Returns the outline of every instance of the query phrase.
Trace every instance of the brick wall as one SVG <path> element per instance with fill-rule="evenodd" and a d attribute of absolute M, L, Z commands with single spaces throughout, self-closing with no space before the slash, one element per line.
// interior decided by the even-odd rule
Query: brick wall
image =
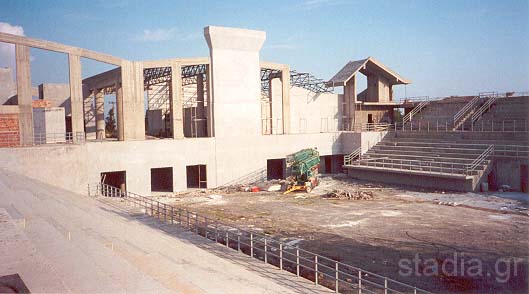
<path fill-rule="evenodd" d="M 33 100 L 32 103 L 32 107 L 35 108 L 42 108 L 51 107 L 51 102 L 49 100 L 45 100 L 39 99 L 37 100 Z"/>
<path fill-rule="evenodd" d="M 0 114 L 0 147 L 10 147 L 19 145 L 19 121 L 18 114 Z"/>

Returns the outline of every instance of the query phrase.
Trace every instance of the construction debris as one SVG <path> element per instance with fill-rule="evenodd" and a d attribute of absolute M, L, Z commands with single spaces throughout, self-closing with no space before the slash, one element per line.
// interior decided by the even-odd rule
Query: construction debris
<path fill-rule="evenodd" d="M 343 189 L 335 189 L 322 196 L 325 198 L 342 199 L 353 200 L 373 200 L 374 198 L 373 192 L 368 191 L 356 190 L 355 190 L 351 188 L 347 188 Z"/>

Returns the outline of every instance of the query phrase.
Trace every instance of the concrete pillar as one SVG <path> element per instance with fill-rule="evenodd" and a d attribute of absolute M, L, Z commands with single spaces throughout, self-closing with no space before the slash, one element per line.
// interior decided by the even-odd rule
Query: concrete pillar
<path fill-rule="evenodd" d="M 30 66 L 30 48 L 23 45 L 15 44 L 16 58 L 16 70 L 17 90 L 17 94 L 19 109 L 19 128 L 20 144 L 29 144 L 33 142 L 33 123 L 32 100 L 31 75 Z"/>
<path fill-rule="evenodd" d="M 265 116 L 263 121 L 262 119 L 262 123 L 263 133 L 269 135 L 267 134 L 272 134 L 273 124 L 276 122 L 273 122 L 273 94 L 275 90 L 273 86 L 273 78 L 271 78 L 267 81 L 269 89 L 268 98 L 267 104 L 264 112 Z"/>
<path fill-rule="evenodd" d="M 95 98 L 92 90 L 87 88 L 88 87 L 83 86 L 83 90 L 84 120 L 85 133 L 86 139 L 94 140 L 96 137 L 95 112 L 94 103 Z"/>
<path fill-rule="evenodd" d="M 71 54 L 68 54 L 69 68 L 70 102 L 71 100 L 71 111 L 72 133 L 74 141 L 80 140 L 84 139 L 84 122 L 83 105 L 82 84 L 81 65 L 80 56 Z"/>
<path fill-rule="evenodd" d="M 213 97 L 214 103 L 215 137 L 226 137 L 256 135 L 261 135 L 261 124 L 260 119 L 261 115 L 260 94 L 260 73 L 259 52 L 264 42 L 266 36 L 266 32 L 231 28 L 209 26 L 205 28 L 204 33 L 210 49 L 210 56 L 212 71 Z M 232 122 L 238 122 L 235 126 Z"/>
<path fill-rule="evenodd" d="M 121 67 L 121 85 L 123 93 L 123 140 L 145 140 L 145 121 L 144 92 L 143 63 L 139 62 L 123 61 Z"/>
<path fill-rule="evenodd" d="M 356 76 L 353 76 L 344 86 L 344 92 L 345 106 L 344 113 L 346 121 L 343 125 L 345 126 L 346 130 L 354 130 L 354 126 L 356 122 L 355 118 L 356 96 Z"/>
<path fill-rule="evenodd" d="M 183 96 L 182 83 L 181 68 L 181 64 L 177 62 L 173 62 L 171 65 L 171 76 L 170 97 L 170 101 L 172 125 L 172 131 L 174 139 L 180 139 L 184 138 L 183 117 Z"/>
<path fill-rule="evenodd" d="M 214 122 L 213 109 L 214 109 L 213 105 L 214 102 L 212 98 L 212 80 L 211 69 L 210 65 L 206 65 L 206 70 L 207 92 L 207 136 L 212 137 L 214 137 Z"/>
<path fill-rule="evenodd" d="M 105 139 L 105 121 L 104 100 L 104 93 L 103 89 L 96 89 L 98 90 L 94 90 L 95 97 L 96 129 L 96 138 L 97 140 L 101 140 Z"/>
<path fill-rule="evenodd" d="M 203 75 L 197 75 L 197 102 L 196 117 L 197 121 L 196 124 L 197 128 L 196 132 L 198 137 L 206 137 L 207 133 L 205 102 L 206 97 L 204 91 L 204 80 Z"/>
<path fill-rule="evenodd" d="M 283 124 L 283 134 L 290 134 L 290 124 L 291 126 L 290 117 L 290 67 L 286 67 L 281 71 L 282 91 L 282 106 L 283 118 L 282 116 Z"/>
<path fill-rule="evenodd" d="M 116 99 L 116 104 L 117 130 L 117 136 L 119 141 L 124 141 L 124 128 L 123 107 L 123 90 L 121 86 L 121 83 L 117 82 L 115 83 Z"/>

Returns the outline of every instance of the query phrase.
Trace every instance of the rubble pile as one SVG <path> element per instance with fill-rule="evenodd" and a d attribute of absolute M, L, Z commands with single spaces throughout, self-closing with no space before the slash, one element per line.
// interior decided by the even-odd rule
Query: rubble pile
<path fill-rule="evenodd" d="M 335 189 L 329 192 L 322 197 L 327 198 L 338 199 L 355 200 L 370 200 L 374 199 L 374 195 L 373 192 L 369 191 L 355 190 L 351 188 L 347 188 L 343 189 Z"/>

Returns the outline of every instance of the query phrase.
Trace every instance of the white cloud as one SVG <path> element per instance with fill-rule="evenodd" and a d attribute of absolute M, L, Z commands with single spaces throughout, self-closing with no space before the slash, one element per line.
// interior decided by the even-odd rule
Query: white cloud
<path fill-rule="evenodd" d="M 15 47 L 13 44 L 9 44 L 0 42 L 0 67 L 6 67 L 15 68 Z M 0 32 L 11 34 L 15 35 L 24 36 L 24 29 L 20 26 L 14 26 L 8 23 L 0 22 Z"/>
<path fill-rule="evenodd" d="M 198 33 L 184 34 L 176 28 L 171 28 L 144 29 L 142 33 L 137 34 L 137 35 L 132 37 L 132 40 L 139 42 L 159 42 L 175 40 L 181 41 L 185 41 L 194 40 L 199 38 L 202 36 Z"/>

